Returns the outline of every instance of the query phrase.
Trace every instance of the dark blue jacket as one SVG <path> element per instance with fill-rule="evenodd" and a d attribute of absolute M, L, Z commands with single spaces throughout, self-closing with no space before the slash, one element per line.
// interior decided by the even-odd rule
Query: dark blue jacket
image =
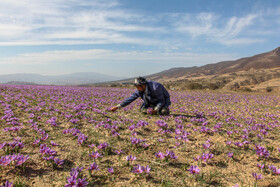
<path fill-rule="evenodd" d="M 123 101 L 120 105 L 122 107 L 124 107 L 128 105 L 139 97 L 141 97 L 144 101 L 142 105 L 143 106 L 151 105 L 156 107 L 159 111 L 162 107 L 167 107 L 171 104 L 170 100 L 170 96 L 168 92 L 164 87 L 163 85 L 157 82 L 153 81 L 147 81 L 146 88 L 148 92 L 147 91 L 147 96 L 146 98 L 145 92 L 141 92 L 137 90 L 129 97 Z M 147 101 L 148 103 L 145 102 Z"/>

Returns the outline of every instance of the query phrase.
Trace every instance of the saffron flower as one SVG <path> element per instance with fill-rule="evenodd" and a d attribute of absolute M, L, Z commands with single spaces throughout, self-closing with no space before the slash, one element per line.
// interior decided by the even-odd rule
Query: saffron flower
<path fill-rule="evenodd" d="M 102 154 L 100 153 L 97 152 L 99 151 L 94 152 L 94 151 L 90 154 L 89 155 L 90 157 L 94 159 L 96 159 L 102 157 Z"/>
<path fill-rule="evenodd" d="M 52 141 L 49 143 L 53 146 L 58 146 L 58 144 Z"/>
<path fill-rule="evenodd" d="M 131 155 L 127 156 L 126 157 L 127 162 L 128 161 L 132 161 L 136 160 L 136 157 Z"/>
<path fill-rule="evenodd" d="M 165 157 L 165 154 L 161 153 L 163 152 L 158 151 L 155 155 L 156 157 L 161 159 L 162 161 Z"/>
<path fill-rule="evenodd" d="M 115 153 L 119 155 L 125 152 L 122 150 L 115 150 Z"/>
<path fill-rule="evenodd" d="M 146 167 L 142 166 L 142 168 L 143 172 L 148 173 L 150 173 L 151 168 L 147 165 Z"/>
<path fill-rule="evenodd" d="M 114 171 L 113 167 L 109 168 L 108 167 L 108 172 L 112 174 L 114 173 Z"/>
<path fill-rule="evenodd" d="M 262 175 L 263 174 L 257 175 L 257 173 L 252 173 L 252 176 L 257 180 L 259 180 L 263 178 Z"/>
<path fill-rule="evenodd" d="M 265 165 L 263 164 L 257 164 L 257 167 L 261 168 L 259 169 L 264 169 Z"/>
<path fill-rule="evenodd" d="M 86 178 L 81 179 L 80 177 L 77 182 L 77 187 L 85 187 L 89 184 L 86 180 Z"/>
<path fill-rule="evenodd" d="M 5 186 L 0 186 L 3 187 L 12 187 L 12 181 L 11 183 L 8 181 L 6 181 L 4 185 Z"/>
<path fill-rule="evenodd" d="M 99 167 L 98 166 L 95 162 L 91 164 L 87 169 L 91 171 L 94 170 L 99 170 Z"/>
<path fill-rule="evenodd" d="M 192 174 L 199 174 L 200 170 L 197 166 L 195 166 L 191 165 L 189 170 L 188 171 Z"/>
<path fill-rule="evenodd" d="M 230 159 L 233 155 L 233 152 L 230 152 L 227 154 Z"/>
<path fill-rule="evenodd" d="M 58 165 L 62 165 L 64 162 L 64 160 L 60 160 L 59 158 L 55 158 L 53 159 L 56 164 Z"/>
<path fill-rule="evenodd" d="M 97 145 L 94 144 L 90 144 L 92 145 L 88 145 L 88 147 L 93 148 Z"/>
<path fill-rule="evenodd" d="M 143 169 L 141 165 L 139 163 L 136 168 L 135 166 L 132 171 L 134 173 L 143 173 Z"/>

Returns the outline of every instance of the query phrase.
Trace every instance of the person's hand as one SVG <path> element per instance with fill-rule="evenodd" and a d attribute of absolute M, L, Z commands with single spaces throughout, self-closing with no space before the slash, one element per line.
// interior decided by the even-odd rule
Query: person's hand
<path fill-rule="evenodd" d="M 155 109 L 151 110 L 151 114 L 153 115 L 157 114 L 157 110 L 153 110 Z"/>
<path fill-rule="evenodd" d="M 113 111 L 113 112 L 117 110 L 118 108 L 118 106 L 114 106 L 116 107 L 113 107 L 109 110 L 112 111 Z"/>

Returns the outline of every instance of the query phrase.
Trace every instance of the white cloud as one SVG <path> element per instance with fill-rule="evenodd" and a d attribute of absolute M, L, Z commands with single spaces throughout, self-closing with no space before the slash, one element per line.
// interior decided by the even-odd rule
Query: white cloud
<path fill-rule="evenodd" d="M 69 1 L 65 0 L 50 0 L 46 1 L 42 0 L 8 1 L 1 0 L 0 15 L 0 45 L 26 45 L 55 44 L 71 44 L 114 43 L 118 42 L 123 43 L 130 43 L 135 42 L 135 44 L 146 44 L 140 41 L 145 41 L 145 37 L 137 38 L 127 34 L 127 32 L 159 32 L 164 29 L 143 24 L 136 24 L 145 16 L 120 9 L 118 1 L 112 0 L 96 0 L 92 1 L 84 0 L 73 0 Z M 157 44 L 159 41 L 152 40 L 147 44 L 149 44 L 153 41 Z"/>
<path fill-rule="evenodd" d="M 246 37 L 240 37 L 241 33 L 242 35 L 247 28 L 248 30 L 250 25 L 254 24 L 255 19 L 259 16 L 255 14 L 249 14 L 244 17 L 239 18 L 235 16 L 228 19 L 228 20 L 223 26 L 222 23 L 223 18 L 213 13 L 201 13 L 194 16 L 188 16 L 188 19 L 182 19 L 183 21 L 179 20 L 176 24 L 175 29 L 182 33 L 186 33 L 185 32 L 189 33 L 192 37 L 205 36 L 207 40 L 213 42 L 217 42 L 225 45 L 248 44 L 265 41 L 262 39 Z"/>

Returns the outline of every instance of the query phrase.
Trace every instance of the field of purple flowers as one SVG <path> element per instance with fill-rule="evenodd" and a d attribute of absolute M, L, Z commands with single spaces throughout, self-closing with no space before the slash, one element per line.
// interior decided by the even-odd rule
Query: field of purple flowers
<path fill-rule="evenodd" d="M 100 185 L 117 186 L 252 186 L 280 186 L 280 143 L 279 139 L 280 111 L 280 97 L 272 94 L 204 92 L 200 91 L 182 92 L 170 91 L 172 103 L 169 116 L 147 115 L 141 114 L 139 110 L 141 98 L 130 105 L 115 112 L 110 112 L 109 108 L 116 105 L 132 93 L 134 89 L 83 87 L 33 86 L 22 86 L 0 85 L 0 186 L 96 186 Z"/>

